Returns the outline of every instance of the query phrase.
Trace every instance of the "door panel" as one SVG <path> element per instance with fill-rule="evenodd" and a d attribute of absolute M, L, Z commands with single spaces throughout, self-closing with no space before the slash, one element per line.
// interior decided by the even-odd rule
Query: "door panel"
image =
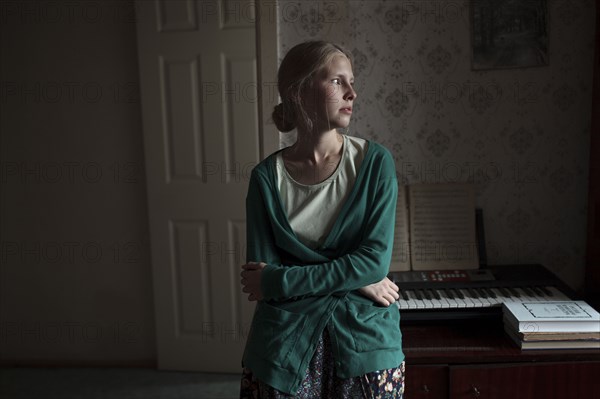
<path fill-rule="evenodd" d="M 257 53 L 257 31 L 272 34 L 276 21 L 256 19 L 257 9 L 252 1 L 204 1 L 140 0 L 136 2 L 138 45 L 142 101 L 142 111 L 156 317 L 158 365 L 160 369 L 236 372 L 241 370 L 241 356 L 254 307 L 241 292 L 239 272 L 245 260 L 245 198 L 251 169 L 267 154 L 275 150 L 277 133 L 263 116 L 277 99 L 262 99 L 259 81 L 273 81 L 274 76 L 264 76 L 275 71 L 276 39 L 262 41 Z"/>

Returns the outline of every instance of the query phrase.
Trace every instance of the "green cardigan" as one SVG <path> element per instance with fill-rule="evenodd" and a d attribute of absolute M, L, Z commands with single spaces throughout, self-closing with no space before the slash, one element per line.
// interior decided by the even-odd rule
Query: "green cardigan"
<path fill-rule="evenodd" d="M 298 390 L 324 328 L 329 328 L 337 375 L 341 378 L 349 378 L 378 370 L 396 367 L 404 360 L 401 341 L 399 309 L 395 306 L 383 307 L 358 293 L 357 289 L 379 281 L 388 275 L 392 250 L 398 186 L 393 158 L 385 147 L 370 141 L 353 186 L 328 236 L 320 247 L 314 250 L 301 243 L 290 226 L 278 191 L 275 158 L 277 151 L 258 164 L 252 171 L 246 201 L 247 223 L 247 260 L 268 263 L 262 272 L 261 286 L 264 299 L 257 303 L 242 362 L 259 379 L 279 390 L 291 394 Z"/>

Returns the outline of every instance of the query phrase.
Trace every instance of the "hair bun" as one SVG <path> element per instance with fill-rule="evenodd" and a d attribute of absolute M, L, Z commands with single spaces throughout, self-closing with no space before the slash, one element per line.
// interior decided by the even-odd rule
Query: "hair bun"
<path fill-rule="evenodd" d="M 281 103 L 275 106 L 272 114 L 272 118 L 275 124 L 279 131 L 284 132 L 289 132 L 296 128 L 296 117 L 294 109 L 292 105 L 288 104 Z"/>

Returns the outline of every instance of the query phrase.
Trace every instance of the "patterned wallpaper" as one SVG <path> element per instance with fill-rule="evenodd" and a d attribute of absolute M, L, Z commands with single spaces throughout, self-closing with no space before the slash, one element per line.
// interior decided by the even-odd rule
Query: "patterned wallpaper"
<path fill-rule="evenodd" d="M 574 289 L 581 288 L 583 280 L 586 231 L 587 186 L 591 113 L 591 97 L 595 12 L 593 0 L 548 0 L 549 66 L 475 71 L 471 69 L 470 1 L 422 0 L 405 1 L 365 0 L 333 1 L 283 1 L 279 3 L 280 57 L 296 43 L 310 39 L 326 39 L 343 45 L 353 53 L 357 98 L 349 134 L 378 141 L 390 149 L 395 158 L 398 176 L 403 183 L 469 181 L 477 184 L 477 207 L 483 208 L 488 259 L 488 264 L 543 263 Z M 280 135 L 282 147 L 294 143 L 294 132 Z"/>

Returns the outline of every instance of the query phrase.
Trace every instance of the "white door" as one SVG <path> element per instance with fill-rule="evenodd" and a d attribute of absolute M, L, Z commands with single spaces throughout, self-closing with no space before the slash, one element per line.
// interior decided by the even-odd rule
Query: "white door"
<path fill-rule="evenodd" d="M 158 369 L 222 372 L 240 372 L 242 353 L 254 306 L 241 292 L 239 280 L 240 265 L 245 262 L 245 199 L 250 171 L 263 157 L 276 149 L 278 134 L 266 117 L 277 99 L 272 93 L 277 59 L 276 27 L 274 18 L 255 18 L 263 11 L 275 16 L 274 2 L 269 2 L 270 10 L 256 9 L 253 1 L 151 0 L 136 0 L 137 33 L 144 134 L 145 168 L 147 183 L 157 340 Z"/>

